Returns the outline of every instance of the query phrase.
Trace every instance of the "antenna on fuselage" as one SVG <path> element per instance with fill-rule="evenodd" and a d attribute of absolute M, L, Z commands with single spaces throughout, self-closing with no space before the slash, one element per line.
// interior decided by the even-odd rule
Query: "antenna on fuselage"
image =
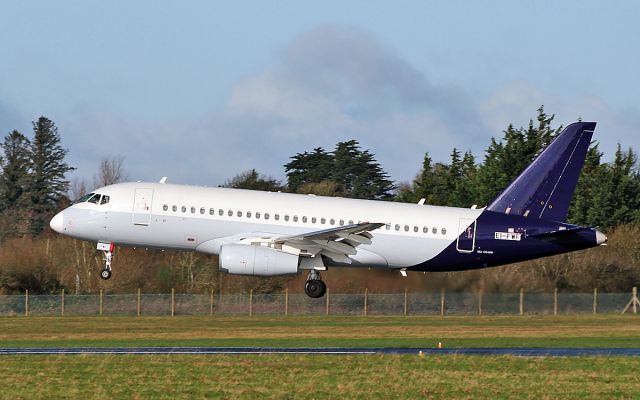
<path fill-rule="evenodd" d="M 165 184 L 167 179 L 167 177 L 165 176 L 161 178 L 159 182 L 161 184 Z"/>

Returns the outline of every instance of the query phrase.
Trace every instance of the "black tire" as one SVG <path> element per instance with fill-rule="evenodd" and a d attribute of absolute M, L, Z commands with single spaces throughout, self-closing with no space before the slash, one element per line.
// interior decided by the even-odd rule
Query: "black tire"
<path fill-rule="evenodd" d="M 110 270 L 104 269 L 103 271 L 102 269 L 100 276 L 103 280 L 107 280 L 110 279 L 112 274 Z"/>
<path fill-rule="evenodd" d="M 323 281 L 319 280 L 311 280 L 306 282 L 305 287 L 305 292 L 309 297 L 314 298 L 320 298 L 324 296 L 326 292 L 326 285 Z"/>

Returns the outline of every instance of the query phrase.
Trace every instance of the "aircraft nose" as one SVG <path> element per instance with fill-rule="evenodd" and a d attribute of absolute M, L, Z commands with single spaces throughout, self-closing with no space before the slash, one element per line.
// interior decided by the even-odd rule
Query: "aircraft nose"
<path fill-rule="evenodd" d="M 57 214 L 51 219 L 50 224 L 51 229 L 61 234 L 64 228 L 63 213 L 64 212 L 60 212 Z"/>
<path fill-rule="evenodd" d="M 608 239 L 606 235 L 598 230 L 596 228 L 595 234 L 596 232 L 596 241 L 597 245 L 600 245 L 606 243 Z"/>

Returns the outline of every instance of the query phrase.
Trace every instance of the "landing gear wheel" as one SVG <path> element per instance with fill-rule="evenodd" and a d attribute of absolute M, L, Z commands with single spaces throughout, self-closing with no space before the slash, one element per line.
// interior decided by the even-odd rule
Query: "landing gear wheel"
<path fill-rule="evenodd" d="M 103 280 L 109 280 L 112 274 L 110 270 L 106 269 L 102 270 L 100 275 Z"/>
<path fill-rule="evenodd" d="M 322 281 L 318 279 L 316 280 L 310 280 L 306 282 L 305 287 L 305 292 L 309 297 L 314 298 L 320 298 L 324 296 L 326 292 L 326 284 Z"/>

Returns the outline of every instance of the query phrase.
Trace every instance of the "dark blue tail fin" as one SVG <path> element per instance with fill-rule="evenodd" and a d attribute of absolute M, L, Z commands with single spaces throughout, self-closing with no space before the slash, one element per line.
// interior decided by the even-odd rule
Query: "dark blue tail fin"
<path fill-rule="evenodd" d="M 491 211 L 557 221 L 565 221 L 570 203 L 577 183 L 596 124 L 595 122 L 579 122 L 571 124 L 564 129 L 502 193 L 486 208 Z"/>

